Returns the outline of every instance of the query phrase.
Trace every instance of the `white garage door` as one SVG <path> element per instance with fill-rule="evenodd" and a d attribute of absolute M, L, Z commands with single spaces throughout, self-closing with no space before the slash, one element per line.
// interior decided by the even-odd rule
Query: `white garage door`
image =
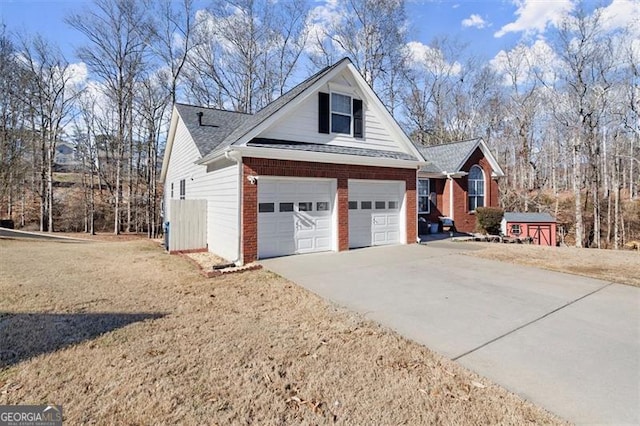
<path fill-rule="evenodd" d="M 295 254 L 332 250 L 333 233 L 332 218 L 335 182 L 327 180 L 303 180 L 273 179 L 263 178 L 258 181 L 258 258 L 264 258 Z"/>
<path fill-rule="evenodd" d="M 401 243 L 401 210 L 405 189 L 405 181 L 353 181 L 349 180 L 349 248 L 391 244 Z"/>

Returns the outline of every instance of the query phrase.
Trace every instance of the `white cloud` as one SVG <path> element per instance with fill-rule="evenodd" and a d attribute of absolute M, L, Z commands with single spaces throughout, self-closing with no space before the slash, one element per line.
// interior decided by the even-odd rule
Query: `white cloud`
<path fill-rule="evenodd" d="M 465 27 L 473 27 L 481 29 L 486 27 L 490 25 L 479 15 L 477 14 L 473 14 L 468 18 L 462 20 L 462 26 Z"/>
<path fill-rule="evenodd" d="M 66 73 L 69 80 L 67 81 L 74 87 L 80 87 L 85 85 L 87 81 L 88 77 L 88 70 L 86 64 L 83 62 L 76 63 L 71 63 L 66 70 Z"/>
<path fill-rule="evenodd" d="M 493 35 L 498 38 L 512 32 L 539 33 L 544 32 L 549 24 L 556 25 L 560 23 L 564 17 L 574 9 L 574 4 L 573 0 L 554 0 L 550 1 L 532 0 L 513 0 L 514 4 L 518 6 L 516 12 L 517 18 L 515 21 L 505 25 Z"/>
<path fill-rule="evenodd" d="M 640 37 L 640 1 L 634 0 L 613 0 L 610 5 L 600 9 L 604 27 L 609 30 L 621 28 L 627 28 L 634 34 Z"/>
<path fill-rule="evenodd" d="M 456 62 L 448 62 L 441 51 L 417 41 L 410 41 L 406 46 L 408 50 L 410 61 L 409 65 L 413 68 L 420 68 L 428 70 L 435 74 L 440 74 L 457 75 L 461 73 L 462 67 L 460 63 Z"/>
<path fill-rule="evenodd" d="M 529 46 L 521 44 L 517 46 L 508 52 L 501 50 L 490 62 L 491 67 L 503 76 L 503 84 L 508 85 L 512 84 L 512 79 L 516 78 L 519 84 L 527 84 L 533 82 L 535 78 L 540 78 L 544 81 L 551 83 L 555 78 L 555 71 L 561 66 L 561 62 L 551 46 L 543 39 L 539 39 Z"/>
<path fill-rule="evenodd" d="M 322 54 L 321 44 L 327 41 L 329 29 L 339 27 L 344 18 L 346 11 L 338 0 L 327 0 L 324 4 L 317 6 L 311 10 L 306 23 L 305 31 L 308 36 L 309 42 L 304 49 L 310 54 Z M 334 48 L 340 51 L 340 46 L 336 43 L 332 43 Z"/>

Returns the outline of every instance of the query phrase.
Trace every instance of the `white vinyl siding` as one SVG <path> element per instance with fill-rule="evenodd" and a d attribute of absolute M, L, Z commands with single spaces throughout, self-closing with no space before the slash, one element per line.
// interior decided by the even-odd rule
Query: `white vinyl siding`
<path fill-rule="evenodd" d="M 398 141 L 395 141 L 386 125 L 371 106 L 363 99 L 363 120 L 365 128 L 363 129 L 364 139 L 355 138 L 351 135 L 334 133 L 326 134 L 318 133 L 318 103 L 317 94 L 308 97 L 288 114 L 258 136 L 258 137 L 314 143 L 388 151 L 399 151 L 404 152 L 405 148 L 401 147 Z M 323 87 L 320 91 L 330 93 L 329 87 Z M 353 94 L 355 98 L 362 99 L 358 94 Z"/>
<path fill-rule="evenodd" d="M 238 254 L 239 233 L 238 224 L 239 171 L 238 165 L 231 161 L 225 161 L 210 167 L 195 165 L 194 162 L 201 158 L 198 150 L 183 123 L 180 119 L 178 122 L 169 165 L 165 182 L 175 182 L 178 186 L 180 180 L 185 179 L 185 199 L 201 199 L 207 201 L 207 238 L 208 250 L 230 261 L 235 261 Z M 165 191 L 165 199 L 168 200 L 171 191 Z M 165 207 L 169 209 L 169 203 L 165 200 Z M 169 217 L 168 211 L 165 217 Z"/>

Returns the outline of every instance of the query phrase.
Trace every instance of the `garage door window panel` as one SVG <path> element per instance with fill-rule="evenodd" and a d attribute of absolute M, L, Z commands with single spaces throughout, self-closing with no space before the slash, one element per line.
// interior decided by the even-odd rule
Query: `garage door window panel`
<path fill-rule="evenodd" d="M 321 211 L 329 211 L 330 209 L 329 207 L 330 203 L 328 202 L 317 202 L 316 205 L 316 210 L 320 212 Z"/>
<path fill-rule="evenodd" d="M 311 202 L 301 202 L 299 203 L 298 204 L 298 211 L 302 211 L 300 212 L 307 211 L 313 211 L 313 203 Z"/>
<path fill-rule="evenodd" d="M 375 204 L 375 209 L 378 210 L 384 210 L 386 209 L 386 205 L 385 201 L 376 201 Z"/>
<path fill-rule="evenodd" d="M 271 213 L 275 211 L 274 204 L 275 203 L 259 203 L 259 212 L 262 213 Z"/>
<path fill-rule="evenodd" d="M 372 202 L 370 201 L 362 201 L 361 204 L 361 209 L 364 210 L 371 210 L 372 208 Z"/>
<path fill-rule="evenodd" d="M 356 201 L 349 201 L 348 206 L 349 206 L 349 210 L 357 210 L 358 208 L 358 202 Z"/>
<path fill-rule="evenodd" d="M 282 212 L 293 212 L 294 210 L 294 203 L 290 202 L 285 202 L 287 203 L 280 203 L 279 206 L 279 211 Z"/>

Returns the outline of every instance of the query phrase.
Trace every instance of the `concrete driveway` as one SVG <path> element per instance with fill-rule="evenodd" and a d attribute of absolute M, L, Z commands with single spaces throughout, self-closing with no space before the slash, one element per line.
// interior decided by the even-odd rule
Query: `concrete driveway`
<path fill-rule="evenodd" d="M 451 248 L 415 245 L 368 248 L 339 253 L 323 253 L 262 260 L 264 266 L 323 297 L 360 313 L 456 361 L 529 400 L 572 422 L 579 423 L 640 424 L 640 289 L 587 278 L 465 256 L 464 249 L 472 249 L 474 245 L 460 243 Z"/>

